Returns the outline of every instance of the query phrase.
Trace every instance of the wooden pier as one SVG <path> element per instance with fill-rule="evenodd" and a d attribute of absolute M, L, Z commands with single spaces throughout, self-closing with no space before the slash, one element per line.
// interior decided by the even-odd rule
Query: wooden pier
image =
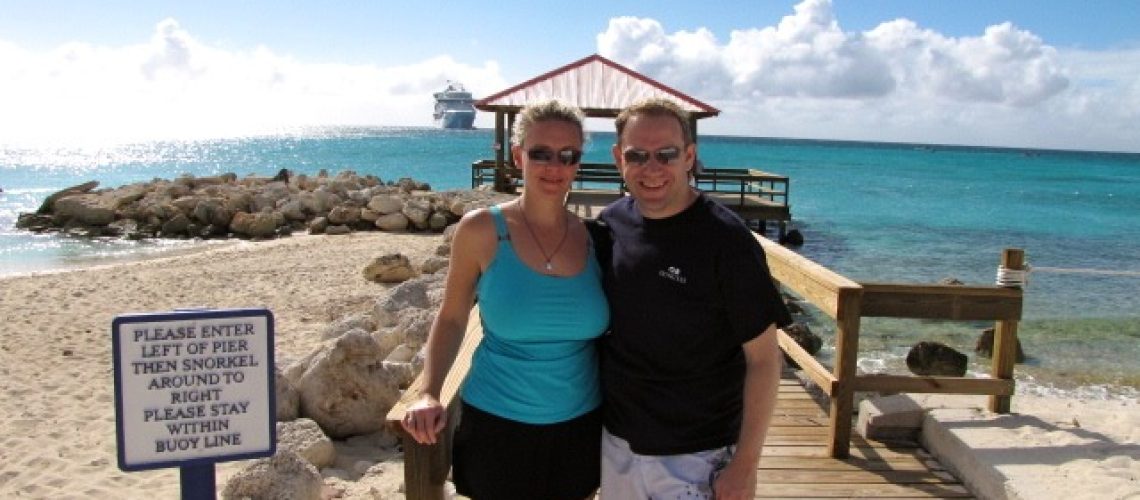
<path fill-rule="evenodd" d="M 1008 414 L 1015 387 L 1013 376 L 1017 328 L 1022 312 L 1023 292 L 1017 287 L 935 285 L 855 282 L 758 235 L 773 276 L 783 289 L 798 295 L 835 321 L 835 366 L 824 366 L 782 331 L 778 331 L 781 350 L 801 367 L 801 373 L 821 392 L 816 400 L 797 379 L 785 378 L 781 384 L 775 414 L 760 464 L 757 498 L 972 498 L 971 492 L 914 441 L 871 441 L 853 433 L 855 392 L 978 394 L 990 396 L 989 411 Z M 863 317 L 894 317 L 954 320 L 995 320 L 992 373 L 987 377 L 944 377 L 858 374 L 855 367 L 859 351 L 860 322 Z M 439 445 L 423 446 L 409 440 L 404 441 L 406 494 L 409 499 L 440 499 L 450 467 L 450 427 Z M 469 368 L 471 356 L 482 337 L 481 323 L 475 306 L 458 356 L 444 383 L 440 399 L 454 419 L 459 407 L 458 390 Z M 1000 266 L 1017 271 L 1024 268 L 1024 252 L 1019 249 L 1004 250 Z M 399 424 L 410 401 L 403 399 L 390 410 L 386 420 L 396 433 L 403 433 Z M 422 385 L 422 375 L 405 391 L 406 398 L 414 398 Z"/>
<path fill-rule="evenodd" d="M 693 184 L 707 195 L 733 210 L 754 228 L 764 233 L 769 221 L 776 224 L 778 237 L 782 238 L 787 230 L 787 224 L 791 219 L 789 204 L 789 178 L 785 176 L 748 168 L 706 168 L 694 176 Z M 569 208 L 581 217 L 592 218 L 609 203 L 628 193 L 621 175 L 614 164 L 600 163 L 584 163 L 580 166 L 567 201 Z M 496 160 L 482 160 L 472 163 L 471 187 L 476 188 L 484 184 L 503 185 L 503 179 L 496 180 Z M 523 188 L 520 170 L 509 165 L 504 165 L 505 172 L 501 176 L 512 192 Z"/>
<path fill-rule="evenodd" d="M 851 440 L 850 456 L 844 458 L 832 458 L 829 453 L 830 438 L 830 419 L 824 406 L 789 372 L 785 372 L 779 389 L 778 400 L 758 471 L 757 498 L 973 498 L 972 494 L 948 471 L 913 440 L 871 441 L 855 435 Z M 450 471 L 450 433 L 437 446 L 421 446 L 410 440 L 404 441 L 406 494 L 409 499 L 443 499 L 443 483 Z M 458 409 L 458 390 L 470 366 L 470 358 L 483 335 L 477 305 L 470 315 L 467 330 L 457 358 L 444 383 L 440 401 L 449 407 L 450 422 L 454 424 Z M 399 423 L 423 380 L 418 377 L 404 394 L 408 396 L 395 405 L 387 416 L 388 426 L 403 436 Z"/>
<path fill-rule="evenodd" d="M 829 418 L 823 406 L 811 396 L 798 379 L 786 374 L 781 383 L 774 417 L 768 433 L 759 467 L 756 498 L 974 498 L 959 480 L 913 440 L 881 441 L 866 440 L 857 435 L 851 439 L 851 454 L 846 458 L 833 458 L 828 455 L 829 435 Z"/>

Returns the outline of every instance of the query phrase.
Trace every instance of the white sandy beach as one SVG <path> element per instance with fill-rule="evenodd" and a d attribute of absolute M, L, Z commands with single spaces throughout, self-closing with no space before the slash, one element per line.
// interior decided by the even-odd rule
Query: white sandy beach
<path fill-rule="evenodd" d="M 0 384 L 4 400 L 0 408 L 0 498 L 177 498 L 179 474 L 174 469 L 126 473 L 117 467 L 110 328 L 113 317 L 122 313 L 162 311 L 194 306 L 221 308 L 268 307 L 276 319 L 276 348 L 279 361 L 307 354 L 319 343 L 319 330 L 345 311 L 371 303 L 386 287 L 363 279 L 361 271 L 374 257 L 400 251 L 418 265 L 442 240 L 442 236 L 359 233 L 346 236 L 297 236 L 269 242 L 242 242 L 187 255 L 80 270 L 0 278 Z M 1140 498 L 1140 410 L 1135 403 L 1015 397 L 1015 408 L 1027 421 L 1005 420 L 972 438 L 969 444 L 999 457 L 1017 477 L 1032 477 L 1032 498 Z M 381 474 L 369 474 L 367 484 L 340 485 L 346 498 L 398 498 L 403 469 L 396 458 Z M 218 491 L 241 463 L 219 464 Z M 363 452 L 358 460 L 380 460 Z M 985 416 L 973 411 L 973 417 L 994 423 Z"/>

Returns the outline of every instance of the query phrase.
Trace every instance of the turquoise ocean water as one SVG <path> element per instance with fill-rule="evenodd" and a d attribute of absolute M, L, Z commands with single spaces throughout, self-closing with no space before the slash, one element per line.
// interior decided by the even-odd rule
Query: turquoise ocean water
<path fill-rule="evenodd" d="M 857 281 L 933 282 L 952 276 L 970 284 L 992 284 L 1002 248 L 1024 248 L 1033 267 L 1020 336 L 1030 360 L 1017 368 L 1023 392 L 1065 391 L 1104 397 L 1137 396 L 1140 375 L 1140 155 L 1078 152 L 703 136 L 700 153 L 707 167 L 752 167 L 789 176 L 793 226 L 806 236 L 800 253 Z M 34 211 L 49 193 L 91 179 L 105 187 L 190 173 L 197 176 L 224 173 L 272 175 L 283 167 L 301 173 L 350 169 L 389 180 L 407 176 L 430 183 L 435 190 L 470 188 L 470 162 L 492 156 L 492 131 L 446 131 L 422 128 L 326 128 L 273 136 L 183 142 L 171 141 L 96 147 L 0 146 L 0 275 L 95 264 L 164 253 L 200 243 L 93 241 L 30 234 L 13 229 L 17 213 Z M 869 319 L 863 323 L 860 364 L 866 370 L 900 371 L 908 348 L 917 340 L 939 340 L 970 354 L 973 371 L 987 372 L 989 362 L 971 355 L 977 332 L 987 324 Z M 607 161 L 613 133 L 593 132 L 587 148 L 586 161 Z M 835 326 L 815 317 L 812 328 L 828 337 Z"/>

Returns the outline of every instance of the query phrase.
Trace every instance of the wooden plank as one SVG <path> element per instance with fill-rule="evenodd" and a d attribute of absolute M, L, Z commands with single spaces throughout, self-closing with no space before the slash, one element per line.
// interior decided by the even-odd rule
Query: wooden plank
<path fill-rule="evenodd" d="M 821 432 L 802 432 L 788 433 L 784 432 L 770 433 L 765 441 L 765 446 L 799 445 L 806 444 L 824 446 L 829 436 L 825 428 L 821 428 Z M 869 441 L 856 435 L 852 440 L 852 445 L 873 448 L 886 448 L 900 451 L 910 449 L 915 449 L 920 447 L 917 442 L 910 440 L 884 441 Z"/>
<path fill-rule="evenodd" d="M 972 494 L 963 486 L 959 484 L 829 484 L 776 484 L 759 484 L 755 498 L 973 498 Z"/>
<path fill-rule="evenodd" d="M 1017 320 L 1022 316 L 1022 291 L 1018 289 L 983 286 L 924 285 L 862 282 L 864 291 L 862 309 L 862 317 L 887 317 L 956 320 Z"/>
<path fill-rule="evenodd" d="M 781 427 L 808 426 L 826 426 L 828 419 L 823 413 L 818 415 L 774 415 L 771 424 L 772 428 Z"/>
<path fill-rule="evenodd" d="M 829 410 L 830 422 L 829 426 L 832 438 L 827 451 L 829 456 L 840 458 L 847 456 L 851 436 L 854 392 L 852 383 L 856 376 L 856 366 L 858 354 L 861 316 L 861 307 L 862 289 L 842 288 L 837 291 L 838 295 L 836 311 L 836 351 L 834 372 L 837 381 L 833 386 Z"/>
<path fill-rule="evenodd" d="M 823 390 L 826 394 L 831 395 L 837 380 L 835 376 L 814 357 L 810 354 L 784 331 L 779 328 L 778 333 L 778 343 L 781 349 L 799 365 L 809 379 Z"/>
<path fill-rule="evenodd" d="M 827 412 L 822 410 L 808 407 L 797 407 L 781 408 L 777 407 L 774 414 L 778 416 L 795 417 L 814 417 L 829 418 Z"/>
<path fill-rule="evenodd" d="M 836 318 L 838 306 L 838 294 L 840 289 L 862 289 L 859 284 L 804 257 L 760 235 L 755 235 L 765 252 L 771 275 L 783 286 L 788 288 L 833 318 Z"/>
<path fill-rule="evenodd" d="M 407 406 L 417 400 L 425 382 L 423 372 L 419 375 L 389 411 L 386 417 L 386 425 L 403 438 L 405 453 L 405 465 L 404 469 L 406 496 L 410 499 L 442 500 L 445 496 L 443 487 L 450 469 L 451 439 L 459 411 L 458 396 L 459 389 L 470 367 L 470 359 L 482 336 L 482 330 L 478 307 L 474 306 L 469 316 L 467 329 L 455 360 L 444 382 L 440 395 L 440 402 L 448 411 L 448 427 L 443 433 L 441 441 L 434 445 L 421 445 L 407 437 L 400 424 L 405 415 Z"/>
<path fill-rule="evenodd" d="M 780 383 L 778 391 L 781 395 L 786 395 L 797 394 L 801 393 L 806 394 L 806 390 L 800 385 L 798 381 L 795 381 L 791 384 Z"/>
<path fill-rule="evenodd" d="M 808 457 L 825 458 L 830 456 L 828 450 L 818 446 L 804 445 L 776 445 L 772 446 L 764 446 L 763 457 Z M 863 446 L 850 446 L 849 450 L 850 456 L 868 459 L 885 459 L 919 455 L 923 456 L 926 452 L 921 449 L 910 449 L 894 450 L 886 448 Z"/>
<path fill-rule="evenodd" d="M 799 401 L 804 400 L 815 401 L 812 397 L 812 395 L 802 391 L 798 392 L 793 392 L 780 390 L 776 392 L 780 395 L 780 399 L 784 401 Z"/>
<path fill-rule="evenodd" d="M 804 444 L 825 445 L 829 434 L 826 428 L 820 428 L 813 431 L 802 431 L 803 427 L 790 427 L 789 430 L 796 429 L 795 431 L 784 431 L 771 427 L 764 446 L 775 445 L 799 445 Z M 918 443 L 913 440 L 902 439 L 898 440 L 868 440 L 857 435 L 852 437 L 852 445 L 873 448 L 886 448 L 898 450 L 902 450 L 919 448 Z"/>
<path fill-rule="evenodd" d="M 770 427 L 768 434 L 772 436 L 783 435 L 783 436 L 794 435 L 814 435 L 819 436 L 828 435 L 828 429 L 824 426 L 781 426 L 777 427 Z"/>
<path fill-rule="evenodd" d="M 405 458 L 405 490 L 407 498 L 414 500 L 443 500 L 447 498 L 444 486 L 450 470 L 451 462 L 451 445 L 460 405 L 451 405 L 448 409 L 449 426 L 441 433 L 441 440 L 434 445 L 422 445 L 411 439 L 403 439 Z"/>
<path fill-rule="evenodd" d="M 944 471 L 916 470 L 882 470 L 878 471 L 862 470 L 830 470 L 780 469 L 759 470 L 758 481 L 761 485 L 775 483 L 824 484 L 859 484 L 876 483 L 909 484 L 928 483 L 961 484 L 954 476 Z"/>
<path fill-rule="evenodd" d="M 1013 380 L 1005 380 L 985 378 L 931 377 L 925 377 L 898 375 L 865 375 L 856 377 L 854 383 L 855 391 L 874 392 L 901 392 L 924 393 L 997 395 L 1013 395 L 1015 390 L 1015 384 Z"/>
<path fill-rule="evenodd" d="M 759 470 L 778 469 L 835 470 L 864 470 L 873 471 L 896 470 L 920 470 L 945 471 L 944 467 L 934 459 L 912 455 L 899 456 L 885 459 L 881 458 L 869 459 L 858 457 L 851 457 L 844 459 L 835 459 L 827 457 L 771 456 L 765 454 L 762 458 Z"/>
<path fill-rule="evenodd" d="M 778 399 L 776 408 L 812 408 L 822 410 L 821 405 L 809 397 L 810 398 L 784 398 Z"/>
<path fill-rule="evenodd" d="M 470 367 L 470 359 L 482 338 L 482 328 L 477 304 L 472 310 L 469 316 L 467 329 L 459 351 L 453 364 L 444 382 L 440 396 L 440 403 L 449 408 L 455 400 L 461 385 Z M 417 400 L 424 384 L 424 376 L 422 372 L 412 383 L 390 410 L 386 417 L 386 421 L 390 428 L 401 433 L 403 428 L 399 425 L 405 414 L 407 405 Z"/>
<path fill-rule="evenodd" d="M 1001 318 L 995 325 L 992 366 L 992 373 L 994 378 L 1012 380 L 1016 360 L 1018 323 L 1020 316 L 1013 318 Z M 1024 270 L 1024 251 L 1017 249 L 1005 249 L 1000 264 L 1007 269 Z M 1006 395 L 990 396 L 988 407 L 993 413 L 1008 413 L 1011 409 L 1011 395 Z"/>

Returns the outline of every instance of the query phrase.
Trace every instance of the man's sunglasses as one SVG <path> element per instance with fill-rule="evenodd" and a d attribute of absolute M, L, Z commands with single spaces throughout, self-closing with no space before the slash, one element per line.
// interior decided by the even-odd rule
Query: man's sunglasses
<path fill-rule="evenodd" d="M 556 152 L 550 148 L 544 147 L 537 147 L 526 151 L 527 156 L 530 161 L 540 164 L 548 164 L 553 162 L 555 158 L 563 165 L 568 166 L 577 164 L 581 161 L 582 151 L 571 148 L 562 149 Z"/>
<path fill-rule="evenodd" d="M 669 165 L 680 157 L 681 153 L 680 149 L 674 146 L 663 148 L 651 153 L 648 151 L 639 149 L 631 148 L 624 150 L 622 154 L 624 161 L 627 165 L 642 166 L 648 163 L 652 155 L 661 165 Z"/>

